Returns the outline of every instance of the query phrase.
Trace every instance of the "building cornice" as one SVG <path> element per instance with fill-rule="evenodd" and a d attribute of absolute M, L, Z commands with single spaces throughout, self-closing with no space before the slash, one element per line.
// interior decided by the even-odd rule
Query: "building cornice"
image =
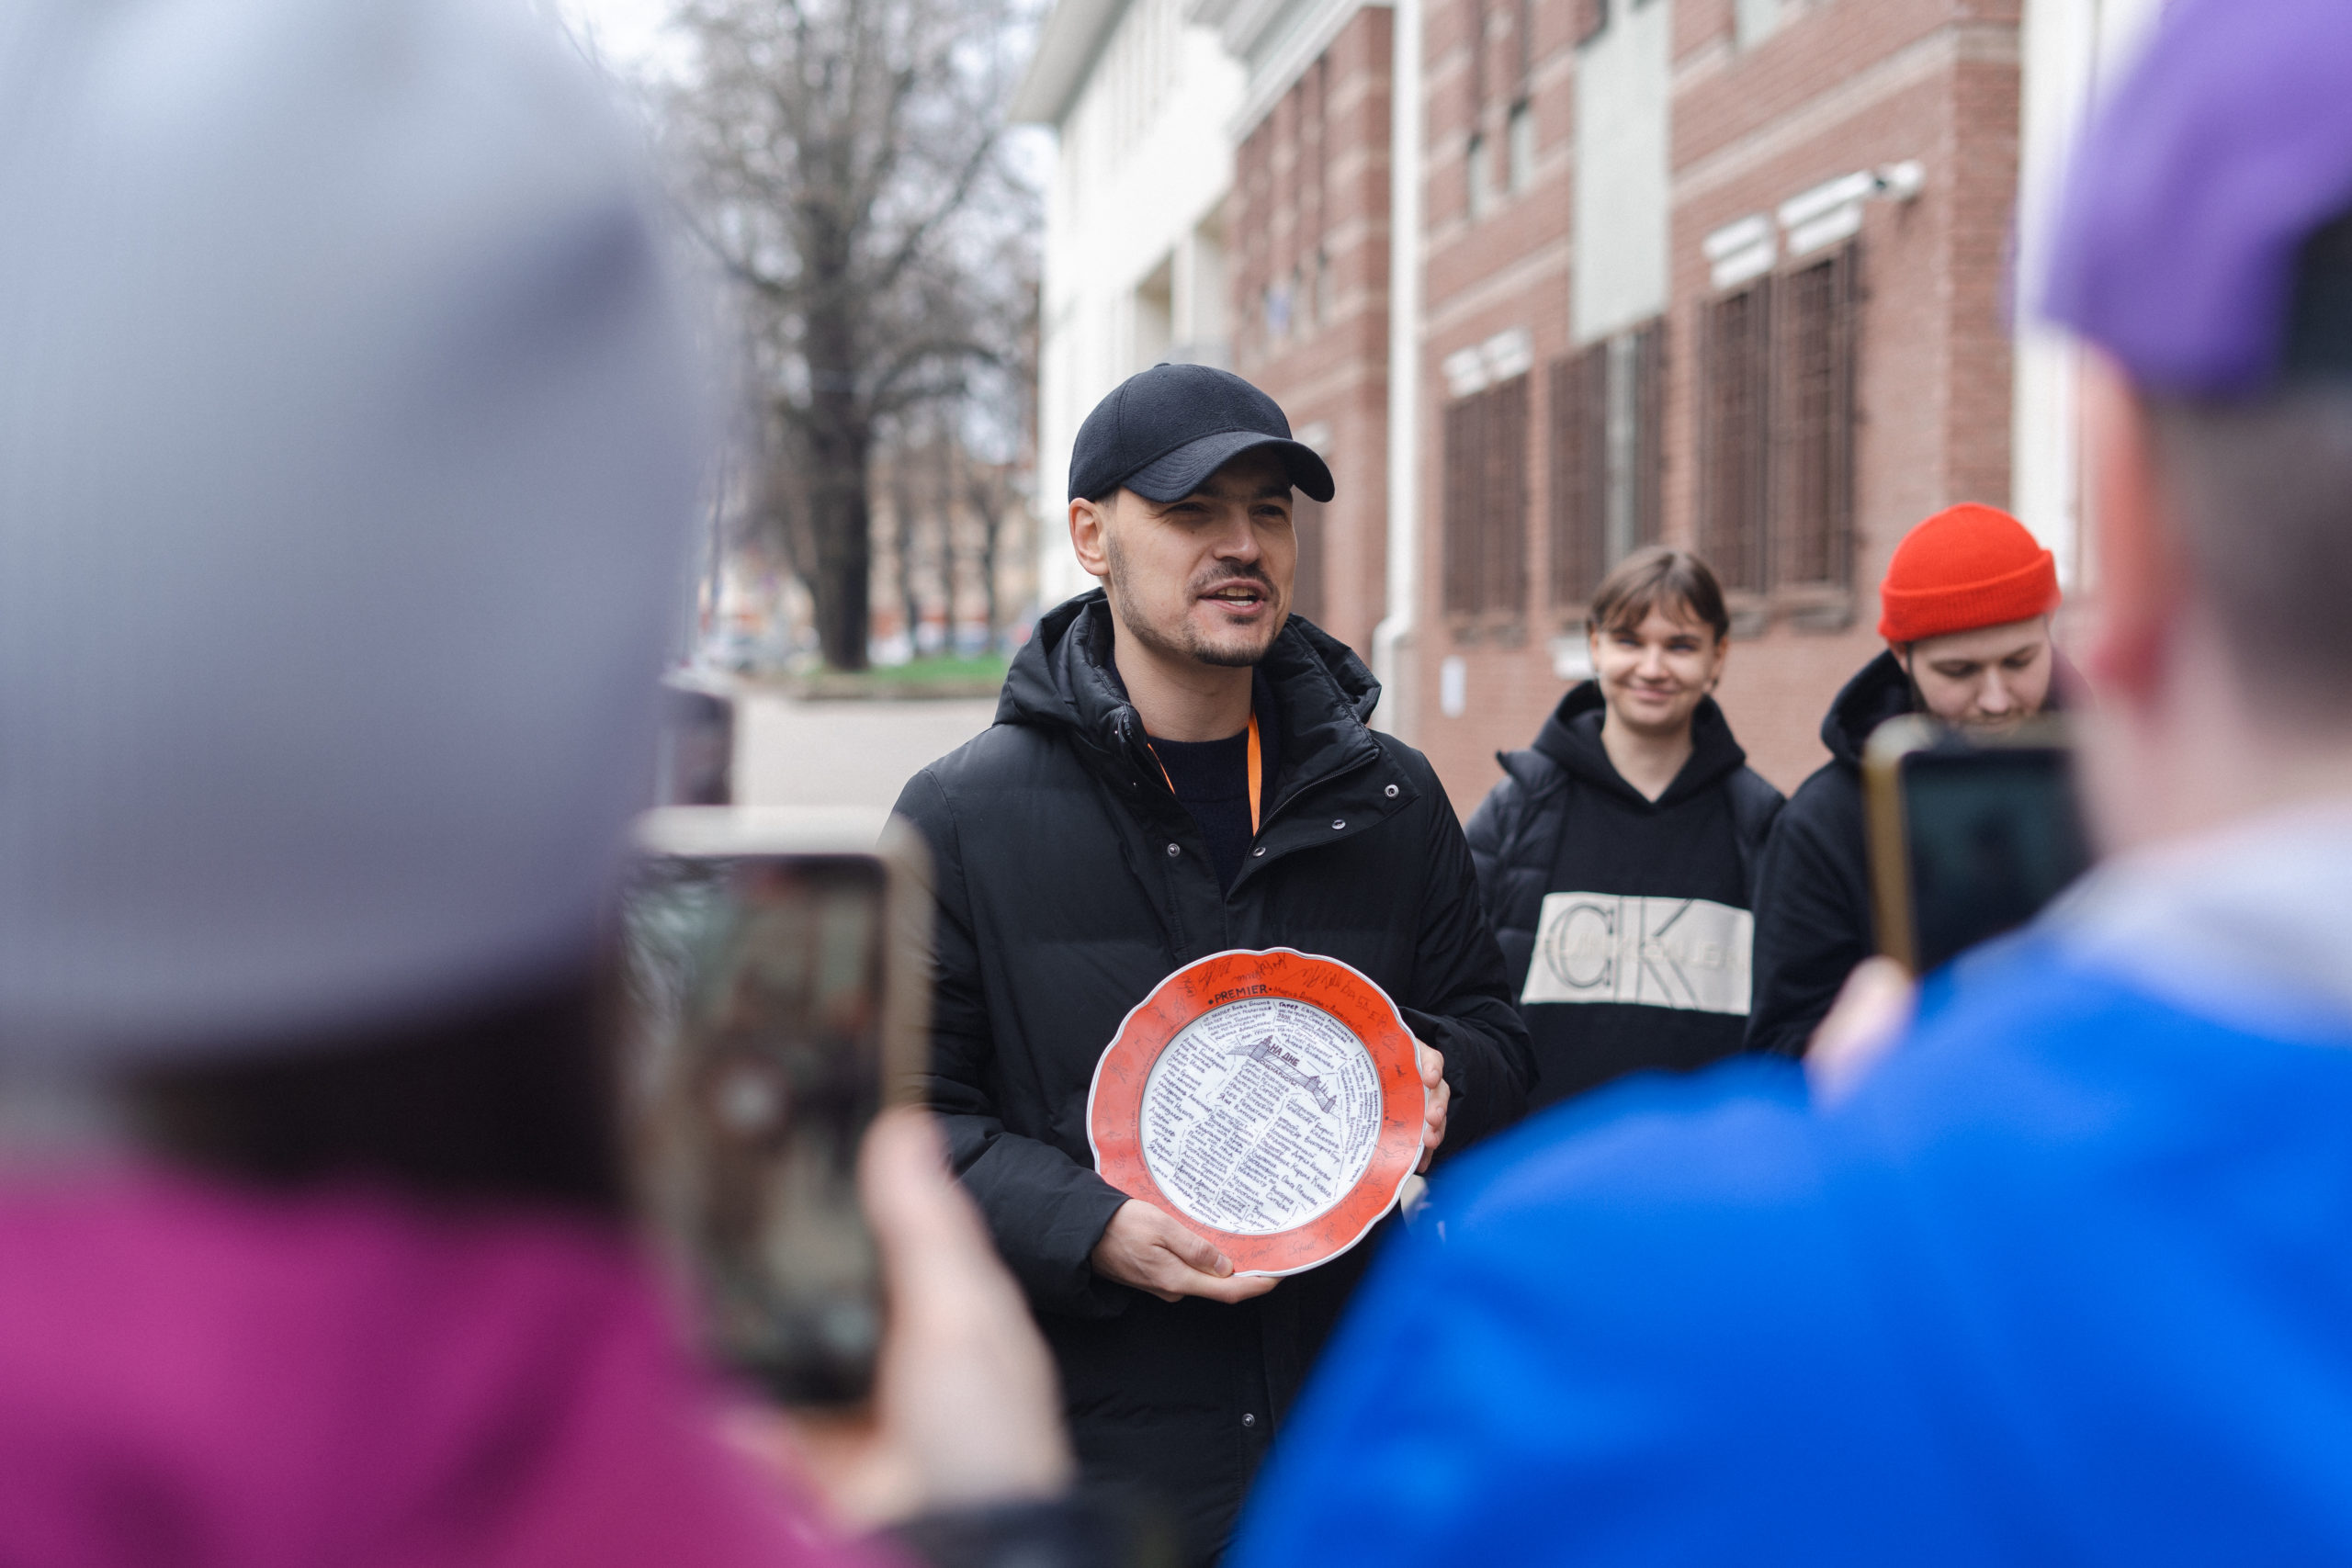
<path fill-rule="evenodd" d="M 1010 104 L 1009 118 L 1012 123 L 1059 126 L 1074 104 L 1104 45 L 1127 7 L 1128 0 L 1057 0 L 1039 33 L 1036 49 Z"/>
<path fill-rule="evenodd" d="M 1242 103 L 1229 125 L 1236 142 L 1247 137 L 1338 36 L 1360 9 L 1389 7 L 1394 0 L 1196 0 L 1192 14 L 1197 21 L 1218 27 L 1225 49 L 1250 67 Z M 1267 49 L 1278 23 L 1295 17 L 1295 24 Z"/>

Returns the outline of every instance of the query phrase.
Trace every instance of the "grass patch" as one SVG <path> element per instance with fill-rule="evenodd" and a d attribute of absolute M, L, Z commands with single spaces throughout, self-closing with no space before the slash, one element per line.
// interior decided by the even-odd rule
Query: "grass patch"
<path fill-rule="evenodd" d="M 859 679 L 877 684 L 906 684 L 936 682 L 983 682 L 1001 683 L 1009 668 L 1009 659 L 1000 654 L 937 655 L 922 657 L 895 666 L 874 666 L 857 675 Z"/>

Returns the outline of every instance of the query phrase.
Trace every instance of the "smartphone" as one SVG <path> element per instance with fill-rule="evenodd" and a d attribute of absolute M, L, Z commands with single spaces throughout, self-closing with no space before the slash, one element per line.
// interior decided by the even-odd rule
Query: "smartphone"
<path fill-rule="evenodd" d="M 884 1320 L 878 1262 L 858 1199 L 855 1168 L 864 1134 L 885 1105 L 914 1100 L 926 1047 L 929 913 L 922 841 L 910 827 L 866 814 L 684 806 L 660 808 L 642 818 L 623 911 L 629 1021 L 626 1079 L 632 1150 L 647 1213 L 700 1304 L 709 1350 L 786 1404 L 826 1407 L 854 1404 L 869 1393 Z"/>
<path fill-rule="evenodd" d="M 2089 867 L 2091 858 L 2075 793 L 2072 746 L 2062 719 L 2037 719 L 1998 735 L 1973 735 L 1917 714 L 1890 720 L 1871 735 L 1863 761 L 1879 948 L 1919 976 L 1938 968 L 1971 947 L 2024 924 Z"/>

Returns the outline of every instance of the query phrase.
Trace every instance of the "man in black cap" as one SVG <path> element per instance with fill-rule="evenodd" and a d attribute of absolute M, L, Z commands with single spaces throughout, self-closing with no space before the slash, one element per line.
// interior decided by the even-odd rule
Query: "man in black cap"
<path fill-rule="evenodd" d="M 1371 1243 L 1287 1280 L 1238 1276 L 1214 1246 L 1095 1174 L 1086 1113 L 1095 1064 L 1130 1010 L 1173 969 L 1219 951 L 1284 946 L 1343 960 L 1386 990 L 1418 1040 L 1429 1100 L 1423 1156 L 1457 1149 L 1520 1114 L 1532 1063 L 1452 804 L 1421 755 L 1368 727 L 1380 688 L 1347 647 L 1288 612 L 1296 556 L 1292 491 L 1328 502 L 1333 479 L 1271 399 L 1236 376 L 1204 367 L 1163 365 L 1127 379 L 1081 425 L 1071 465 L 1068 521 L 1080 563 L 1105 585 L 1051 610 L 1013 662 L 993 728 L 914 777 L 896 807 L 926 833 L 935 859 L 939 908 L 934 1059 L 927 1097 L 944 1120 L 954 1165 L 977 1198 L 1055 1348 L 1078 1450 L 1091 1478 L 1154 1491 L 1174 1509 L 1188 1562 L 1211 1562 L 1229 1533 L 1243 1491 L 1372 1250 Z"/>

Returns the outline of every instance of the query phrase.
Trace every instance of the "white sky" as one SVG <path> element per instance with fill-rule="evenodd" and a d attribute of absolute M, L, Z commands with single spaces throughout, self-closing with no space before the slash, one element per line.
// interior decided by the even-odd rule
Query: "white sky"
<path fill-rule="evenodd" d="M 557 0 L 557 8 L 592 41 L 600 57 L 622 74 L 643 77 L 675 61 L 676 40 L 664 39 L 663 30 L 673 12 L 673 0 Z"/>

